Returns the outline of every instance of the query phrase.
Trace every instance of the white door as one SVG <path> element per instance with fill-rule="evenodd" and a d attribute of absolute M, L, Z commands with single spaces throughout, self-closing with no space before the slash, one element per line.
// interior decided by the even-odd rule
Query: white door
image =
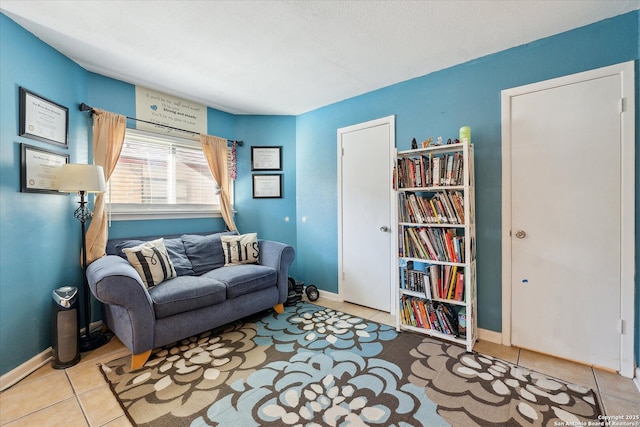
<path fill-rule="evenodd" d="M 572 81 L 560 79 L 510 97 L 509 103 L 510 171 L 510 213 L 511 283 L 511 343 L 516 346 L 616 370 L 621 370 L 621 340 L 623 256 L 623 133 L 621 115 L 622 84 L 620 73 L 605 73 L 601 75 L 583 75 Z"/>
<path fill-rule="evenodd" d="M 395 143 L 394 116 L 338 129 L 339 241 L 339 292 L 342 300 L 388 312 L 396 305 L 391 303 L 394 289 L 393 249 L 394 235 L 393 219 L 394 200 L 392 188 L 392 169 Z"/>

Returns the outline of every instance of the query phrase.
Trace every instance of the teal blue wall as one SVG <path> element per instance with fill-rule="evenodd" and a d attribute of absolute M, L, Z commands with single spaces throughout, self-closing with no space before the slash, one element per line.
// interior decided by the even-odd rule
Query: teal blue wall
<path fill-rule="evenodd" d="M 296 246 L 296 145 L 295 141 L 296 118 L 292 116 L 237 116 L 236 121 L 236 139 L 244 141 L 244 146 L 238 148 L 237 160 L 238 174 L 235 187 L 236 193 L 235 199 L 237 208 L 236 224 L 240 233 L 257 232 L 259 238 L 279 241 Z M 282 146 L 282 171 L 255 172 L 251 170 L 251 146 Z M 282 198 L 267 199 L 265 198 L 253 199 L 252 176 L 254 174 L 279 173 L 283 182 Z M 292 277 L 296 277 L 296 261 L 289 270 Z"/>
<path fill-rule="evenodd" d="M 79 222 L 72 216 L 78 197 L 67 194 L 20 193 L 20 144 L 24 143 L 62 154 L 69 154 L 71 162 L 87 163 L 87 130 L 83 116 L 77 109 L 77 102 L 86 97 L 87 73 L 82 68 L 44 44 L 5 16 L 0 14 L 0 258 L 0 373 L 5 373 L 51 346 L 50 334 L 51 294 L 53 289 L 66 285 L 81 286 L 82 280 L 79 252 L 81 238 Z M 18 136 L 18 96 L 20 85 L 69 108 L 69 147 L 67 148 Z"/>
<path fill-rule="evenodd" d="M 396 115 L 396 139 L 399 150 L 408 148 L 412 137 L 455 136 L 460 125 L 470 125 L 476 150 L 479 327 L 499 331 L 501 327 L 501 268 L 500 225 L 501 181 L 500 90 L 594 68 L 640 58 L 639 34 L 640 15 L 635 12 L 514 48 L 293 117 L 237 116 L 208 108 L 208 133 L 232 139 L 244 139 L 246 145 L 237 149 L 240 178 L 236 184 L 237 223 L 242 232 L 257 231 L 261 237 L 278 239 L 296 246 L 297 256 L 292 273 L 295 278 L 337 293 L 337 177 L 336 129 L 388 115 Z M 69 153 L 73 162 L 86 162 L 90 157 L 90 118 L 76 109 L 80 102 L 135 117 L 134 86 L 86 71 L 0 14 L 0 149 L 0 374 L 4 374 L 50 346 L 50 292 L 61 285 L 81 286 L 81 272 L 78 264 L 80 232 L 78 223 L 71 214 L 76 202 L 75 196 L 31 194 L 19 192 L 19 147 L 21 142 L 63 153 Z M 19 85 L 69 107 L 70 142 L 68 150 L 18 136 L 18 90 Z M 253 199 L 251 195 L 250 146 L 283 145 L 284 199 Z M 220 230 L 225 226 L 220 219 L 160 221 L 114 221 L 109 233 L 113 237 Z M 640 341 L 640 290 L 636 289 L 636 356 L 640 364 L 638 345 Z M 636 242 L 640 241 L 640 215 L 636 215 Z M 640 213 L 640 196 L 636 189 L 636 210 Z M 640 166 L 640 148 L 636 149 L 636 164 Z M 636 249 L 636 259 L 640 261 L 640 250 Z M 94 321 L 100 313 L 94 309 Z"/>
<path fill-rule="evenodd" d="M 336 168 L 336 129 L 389 115 L 396 114 L 396 139 L 398 150 L 409 149 L 412 137 L 421 141 L 430 136 L 456 137 L 460 125 L 470 125 L 472 130 L 472 140 L 475 146 L 477 218 L 478 300 L 478 327 L 496 331 L 501 329 L 501 90 L 639 58 L 638 13 L 634 12 L 488 56 L 312 111 L 297 117 L 297 154 L 298 270 L 302 281 L 315 283 L 323 290 L 338 292 Z M 308 217 L 306 222 L 299 221 L 302 216 Z"/>

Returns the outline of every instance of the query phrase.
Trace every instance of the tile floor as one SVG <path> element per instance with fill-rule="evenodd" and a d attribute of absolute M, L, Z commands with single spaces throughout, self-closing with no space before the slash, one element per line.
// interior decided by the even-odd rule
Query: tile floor
<path fill-rule="evenodd" d="M 59 426 L 70 427 L 74 426 L 109 427 L 131 426 L 102 376 L 97 365 L 130 354 L 120 341 L 114 338 L 110 343 L 83 356 L 79 364 L 64 370 L 54 370 L 48 363 L 17 384 L 0 394 L 0 425 L 9 427 L 26 426 Z M 640 393 L 632 381 L 612 373 L 525 350 L 493 344 L 484 340 L 475 345 L 475 350 L 543 373 L 588 387 L 597 391 L 607 415 L 640 415 Z M 395 319 L 386 313 L 351 304 L 322 299 L 315 303 L 378 322 L 395 326 Z"/>

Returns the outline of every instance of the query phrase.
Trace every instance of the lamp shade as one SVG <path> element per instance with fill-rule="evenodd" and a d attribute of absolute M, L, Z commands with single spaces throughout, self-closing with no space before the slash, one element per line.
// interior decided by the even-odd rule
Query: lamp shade
<path fill-rule="evenodd" d="M 89 193 L 100 193 L 106 191 L 106 185 L 104 177 L 103 168 L 97 165 L 83 164 L 63 164 L 58 173 L 58 191 L 71 193 L 83 191 Z"/>

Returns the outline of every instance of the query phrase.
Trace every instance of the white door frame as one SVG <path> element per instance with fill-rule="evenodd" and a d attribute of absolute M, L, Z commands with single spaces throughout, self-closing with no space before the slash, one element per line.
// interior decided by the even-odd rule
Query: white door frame
<path fill-rule="evenodd" d="M 620 375 L 633 379 L 635 360 L 634 356 L 635 288 L 634 270 L 635 262 L 635 142 L 635 88 L 634 61 L 610 66 L 536 83 L 508 89 L 502 91 L 502 279 L 502 344 L 511 345 L 512 286 L 511 279 L 511 226 L 511 180 L 512 176 L 511 165 L 511 98 L 523 94 L 592 79 L 616 75 L 620 75 L 622 96 L 620 117 L 622 137 L 621 158 L 621 278 L 621 321 Z M 584 148 L 598 150 L 597 144 Z"/>
<path fill-rule="evenodd" d="M 337 129 L 337 182 L 338 202 L 337 206 L 338 210 L 338 295 L 340 300 L 344 302 L 343 293 L 343 248 L 342 200 L 342 166 L 343 162 L 342 149 L 342 135 L 351 132 L 387 124 L 389 125 L 389 157 L 392 162 L 388 167 L 393 168 L 393 162 L 395 158 L 396 151 L 395 146 L 395 115 L 385 117 Z M 389 297 L 391 302 L 390 307 L 390 314 L 395 316 L 397 303 L 395 303 L 397 284 L 397 257 L 392 256 L 389 281 L 390 285 L 390 290 Z M 397 198 L 394 191 L 389 191 L 390 197 L 389 204 L 390 210 L 391 240 L 392 244 L 397 241 L 397 230 L 395 218 L 395 214 L 397 211 Z M 389 189 L 393 184 L 389 181 Z M 395 253 L 392 248 L 391 254 Z"/>

